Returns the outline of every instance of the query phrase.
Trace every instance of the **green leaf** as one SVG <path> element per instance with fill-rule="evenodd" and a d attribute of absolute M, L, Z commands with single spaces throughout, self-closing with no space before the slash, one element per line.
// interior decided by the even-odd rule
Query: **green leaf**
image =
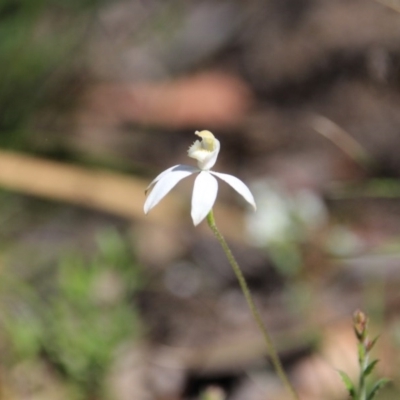
<path fill-rule="evenodd" d="M 368 351 L 369 351 L 373 348 L 380 336 L 381 335 L 376 336 L 368 345 Z"/>
<path fill-rule="evenodd" d="M 372 400 L 378 391 L 382 388 L 388 383 L 390 382 L 390 380 L 385 378 L 382 378 L 375 383 L 371 389 L 367 397 L 367 400 Z"/>
<path fill-rule="evenodd" d="M 349 376 L 344 372 L 340 370 L 338 370 L 339 375 L 340 373 L 341 378 L 344 383 L 346 388 L 348 391 L 351 398 L 354 399 L 356 398 L 356 390 L 354 385 Z"/>
<path fill-rule="evenodd" d="M 376 360 L 374 360 L 367 366 L 363 372 L 363 374 L 365 377 L 369 375 L 373 370 L 375 366 L 379 361 L 377 358 Z"/>

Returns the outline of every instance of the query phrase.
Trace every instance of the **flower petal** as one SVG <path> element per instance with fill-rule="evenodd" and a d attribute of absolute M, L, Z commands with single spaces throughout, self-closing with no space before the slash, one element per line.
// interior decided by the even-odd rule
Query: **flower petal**
<path fill-rule="evenodd" d="M 197 225 L 205 218 L 212 208 L 215 202 L 217 196 L 218 188 L 218 183 L 216 179 L 207 171 L 202 171 L 195 180 L 192 198 L 192 203 L 191 214 L 193 222 L 195 226 Z"/>
<path fill-rule="evenodd" d="M 176 165 L 174 166 L 169 168 L 158 175 L 148 186 L 145 190 L 145 194 L 147 195 L 148 191 L 161 179 L 171 171 L 176 170 L 177 168 L 180 170 L 193 170 L 194 173 L 198 169 L 194 167 L 186 165 Z"/>
<path fill-rule="evenodd" d="M 145 202 L 144 209 L 145 215 L 165 197 L 165 196 L 179 181 L 195 172 L 200 171 L 196 168 L 191 166 L 181 165 L 177 165 L 166 170 L 156 177 L 150 184 L 146 190 L 146 192 L 152 188 L 152 189 Z"/>
<path fill-rule="evenodd" d="M 256 210 L 256 206 L 254 198 L 249 188 L 239 179 L 231 175 L 227 174 L 219 173 L 212 171 L 209 172 L 227 183 L 235 190 L 240 194 L 241 194 L 246 201 L 253 206 L 254 210 Z"/>

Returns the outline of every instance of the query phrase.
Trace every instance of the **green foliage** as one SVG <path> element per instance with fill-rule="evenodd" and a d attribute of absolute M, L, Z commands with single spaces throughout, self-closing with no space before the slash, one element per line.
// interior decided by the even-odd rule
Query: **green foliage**
<path fill-rule="evenodd" d="M 89 9 L 97 4 L 98 0 L 67 1 L 53 0 L 2 0 L 0 4 L 0 107 L 2 111 L 0 117 L 0 144 L 9 146 L 18 147 L 28 130 L 27 126 L 33 114 L 44 105 L 49 103 L 53 92 L 59 90 L 59 86 L 70 72 L 64 68 L 70 60 L 72 55 L 75 57 L 88 23 Z"/>
<path fill-rule="evenodd" d="M 375 396 L 377 392 L 390 382 L 390 380 L 385 378 L 382 378 L 375 383 L 369 392 L 368 397 L 367 395 L 367 400 L 372 400 Z"/>
<path fill-rule="evenodd" d="M 349 376 L 344 371 L 338 371 L 352 400 L 373 400 L 378 391 L 386 385 L 390 380 L 384 378 L 377 381 L 369 389 L 365 380 L 373 371 L 379 360 L 376 359 L 370 362 L 369 359 L 370 352 L 376 343 L 379 336 L 375 338 L 371 341 L 368 337 L 368 319 L 366 315 L 360 311 L 356 311 L 353 318 L 353 328 L 358 341 L 358 358 L 360 369 L 360 373 L 358 381 L 358 388 L 353 382 Z"/>
<path fill-rule="evenodd" d="M 139 270 L 127 243 L 116 232 L 112 231 L 100 235 L 98 242 L 98 251 L 95 256 L 88 259 L 79 254 L 68 254 L 60 262 L 56 275 L 49 279 L 40 297 L 21 282 L 12 286 L 21 287 L 13 303 L 18 309 L 8 310 L 7 317 L 3 321 L 11 343 L 13 360 L 39 358 L 45 355 L 53 367 L 62 374 L 75 393 L 95 395 L 99 398 L 105 398 L 103 385 L 104 377 L 119 346 L 137 337 L 140 332 L 140 324 L 137 312 L 129 300 L 140 286 L 141 279 Z M 2 309 L 8 308 L 3 304 Z"/>
<path fill-rule="evenodd" d="M 365 369 L 364 372 L 364 376 L 367 376 L 371 374 L 376 365 L 379 361 L 379 360 L 375 359 L 377 360 L 373 360 Z"/>
<path fill-rule="evenodd" d="M 351 399 L 356 399 L 356 389 L 353 382 L 352 381 L 348 375 L 343 371 L 340 371 L 339 369 L 338 373 L 339 373 L 341 378 L 345 385 L 346 389 L 347 389 Z"/>

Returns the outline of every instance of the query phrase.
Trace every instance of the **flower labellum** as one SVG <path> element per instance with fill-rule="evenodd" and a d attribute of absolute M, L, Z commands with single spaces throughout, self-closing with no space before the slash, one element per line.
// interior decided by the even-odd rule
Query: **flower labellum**
<path fill-rule="evenodd" d="M 210 171 L 215 164 L 220 150 L 220 143 L 209 130 L 195 131 L 195 134 L 202 139 L 194 142 L 188 150 L 188 156 L 197 160 L 198 167 L 183 165 L 176 165 L 166 170 L 157 176 L 150 184 L 146 190 L 146 194 L 150 191 L 144 205 L 145 215 L 163 199 L 176 184 L 184 178 L 195 173 L 199 173 L 195 180 L 192 197 L 191 214 L 194 225 L 198 225 L 207 215 L 211 210 L 216 200 L 218 189 L 218 182 L 216 177 L 226 182 L 241 195 L 250 204 L 256 209 L 254 198 L 249 189 L 241 180 L 231 175 Z"/>
<path fill-rule="evenodd" d="M 214 136 L 210 131 L 204 130 L 200 132 L 196 130 L 195 134 L 203 139 L 201 141 L 197 140 L 192 145 L 188 150 L 188 156 L 197 160 L 198 161 L 198 165 L 201 170 L 207 170 L 211 169 L 214 165 L 217 159 L 220 148 L 220 143 Z"/>

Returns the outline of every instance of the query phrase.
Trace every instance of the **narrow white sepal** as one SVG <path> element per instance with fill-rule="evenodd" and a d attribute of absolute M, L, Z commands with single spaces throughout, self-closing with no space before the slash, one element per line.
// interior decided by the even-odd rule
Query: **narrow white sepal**
<path fill-rule="evenodd" d="M 145 190 L 145 194 L 147 195 L 148 191 L 164 176 L 168 174 L 170 171 L 179 166 L 180 165 L 176 165 L 172 167 L 171 167 L 166 170 L 165 170 L 158 175 L 147 187 Z"/>
<path fill-rule="evenodd" d="M 218 188 L 218 183 L 216 179 L 207 171 L 202 171 L 195 180 L 194 185 L 192 200 L 191 214 L 193 222 L 195 226 L 199 224 L 207 215 L 211 210 L 215 202 L 217 196 Z"/>
<path fill-rule="evenodd" d="M 254 198 L 249 188 L 239 179 L 231 175 L 222 173 L 219 173 L 212 171 L 209 172 L 227 183 L 243 197 L 248 203 L 252 205 L 252 206 L 256 211 L 256 206 Z"/>
<path fill-rule="evenodd" d="M 179 170 L 186 170 L 194 172 L 198 172 L 198 168 L 192 166 L 179 164 L 169 168 L 160 173 L 148 186 L 145 190 L 145 194 L 147 194 L 150 189 L 161 179 L 170 172 L 179 168 Z"/>
<path fill-rule="evenodd" d="M 183 165 L 177 165 L 166 170 L 156 177 L 148 187 L 146 190 L 147 191 L 152 188 L 152 189 L 145 202 L 144 206 L 144 210 L 145 214 L 146 214 L 163 199 L 176 184 L 183 179 L 188 176 L 199 170 L 196 168 L 191 166 Z"/>

